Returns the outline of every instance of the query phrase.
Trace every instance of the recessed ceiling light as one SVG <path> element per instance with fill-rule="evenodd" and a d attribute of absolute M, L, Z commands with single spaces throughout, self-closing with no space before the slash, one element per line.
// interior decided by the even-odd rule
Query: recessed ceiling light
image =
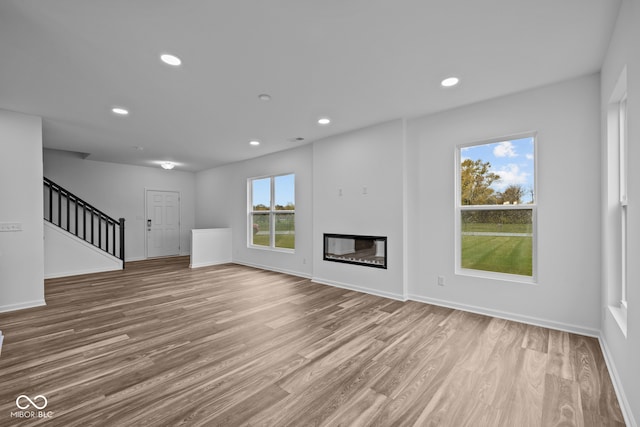
<path fill-rule="evenodd" d="M 113 107 L 112 110 L 113 113 L 119 115 L 128 115 L 129 113 L 129 111 L 128 110 L 121 107 Z"/>
<path fill-rule="evenodd" d="M 263 101 L 269 101 L 271 100 L 271 96 L 268 94 L 263 93 L 263 94 L 258 95 L 258 98 Z"/>
<path fill-rule="evenodd" d="M 253 146 L 257 146 L 260 145 L 260 141 L 256 140 L 252 140 L 248 143 Z"/>
<path fill-rule="evenodd" d="M 160 164 L 163 169 L 170 170 L 174 168 L 175 166 L 176 165 L 172 162 L 163 162 Z"/>
<path fill-rule="evenodd" d="M 323 118 L 319 118 L 317 122 L 320 125 L 327 125 L 331 123 L 331 122 L 330 118 L 326 117 L 321 117 Z"/>
<path fill-rule="evenodd" d="M 162 54 L 160 57 L 163 62 L 169 65 L 176 66 L 182 65 L 181 64 L 181 59 L 176 56 L 169 54 Z"/>
<path fill-rule="evenodd" d="M 451 87 L 456 85 L 459 83 L 459 79 L 456 77 L 450 77 L 443 80 L 442 79 L 441 86 L 446 87 Z"/>

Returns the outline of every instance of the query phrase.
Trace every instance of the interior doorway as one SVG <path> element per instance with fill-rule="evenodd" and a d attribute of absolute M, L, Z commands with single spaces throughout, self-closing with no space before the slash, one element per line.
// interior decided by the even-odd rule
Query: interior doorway
<path fill-rule="evenodd" d="M 148 258 L 179 255 L 180 251 L 180 192 L 170 191 L 146 190 L 146 209 L 147 215 L 145 224 L 147 237 L 146 249 Z"/>

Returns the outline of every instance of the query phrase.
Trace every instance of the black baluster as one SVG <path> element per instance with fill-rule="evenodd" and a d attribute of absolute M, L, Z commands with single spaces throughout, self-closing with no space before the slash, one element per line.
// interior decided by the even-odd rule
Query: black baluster
<path fill-rule="evenodd" d="M 78 236 L 78 200 L 76 197 L 75 202 L 75 235 Z"/>
<path fill-rule="evenodd" d="M 95 220 L 94 215 L 95 217 L 95 212 L 93 208 L 91 207 L 90 206 L 91 218 L 91 244 L 94 244 L 94 237 L 95 231 L 94 233 Z"/>
<path fill-rule="evenodd" d="M 52 222 L 53 218 L 53 210 L 52 212 L 53 206 L 53 197 L 52 192 L 53 194 L 52 186 L 53 185 L 49 184 L 49 221 Z"/>
<path fill-rule="evenodd" d="M 119 233 L 120 235 L 120 258 L 122 261 L 123 268 L 124 270 L 125 262 L 125 221 L 124 217 L 119 219 L 120 227 Z"/>
<path fill-rule="evenodd" d="M 57 212 L 58 210 L 57 224 L 55 225 L 61 226 L 61 205 L 62 207 L 61 199 L 62 195 L 61 194 L 61 190 L 62 189 L 58 188 L 58 207 Z"/>
<path fill-rule="evenodd" d="M 70 231 L 70 198 L 68 192 L 66 195 L 66 219 L 66 231 Z"/>

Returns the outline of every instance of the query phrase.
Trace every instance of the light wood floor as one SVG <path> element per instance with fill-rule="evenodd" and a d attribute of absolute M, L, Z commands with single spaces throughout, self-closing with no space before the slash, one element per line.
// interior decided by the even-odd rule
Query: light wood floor
<path fill-rule="evenodd" d="M 190 271 L 187 257 L 130 263 L 125 271 L 46 281 L 46 307 L 0 314 L 0 328 L 6 336 L 0 360 L 0 425 L 91 426 L 173 426 L 177 425 L 326 426 L 353 425 L 376 426 L 620 426 L 624 423 L 597 340 L 581 336 L 414 302 L 401 302 L 317 284 L 301 278 L 229 264 Z M 19 395 L 47 397 L 50 419 L 11 419 Z"/>

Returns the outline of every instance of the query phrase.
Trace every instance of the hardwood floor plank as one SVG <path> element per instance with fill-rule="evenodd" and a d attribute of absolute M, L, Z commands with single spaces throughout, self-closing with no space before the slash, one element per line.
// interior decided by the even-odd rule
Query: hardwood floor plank
<path fill-rule="evenodd" d="M 339 427 L 343 426 L 358 427 L 370 425 L 371 421 L 380 410 L 383 404 L 388 398 L 381 394 L 376 392 L 370 388 L 365 388 L 349 402 L 345 404 L 331 416 L 325 419 L 321 425 L 323 427 Z"/>
<path fill-rule="evenodd" d="M 547 353 L 548 351 L 549 335 L 549 331 L 548 329 L 532 325 L 527 325 L 525 335 L 523 340 L 522 347 L 540 352 Z"/>
<path fill-rule="evenodd" d="M 478 376 L 472 372 L 465 369 L 453 369 L 449 374 L 428 404 L 414 422 L 414 426 L 440 426 L 444 427 L 451 426 L 455 427 L 464 424 L 464 414 L 468 412 L 469 403 L 472 402 L 460 397 L 467 395 L 467 391 L 475 389 L 479 380 Z"/>
<path fill-rule="evenodd" d="M 575 379 L 574 370 L 574 359 L 572 356 L 570 336 L 568 332 L 552 330 L 549 330 L 548 359 L 547 373 L 553 375 L 572 381 Z"/>
<path fill-rule="evenodd" d="M 186 421 L 176 425 L 215 426 L 239 426 L 245 423 L 256 414 L 271 407 L 289 395 L 289 394 L 276 385 L 271 384 L 248 398 L 240 402 L 214 417 L 191 424 Z"/>
<path fill-rule="evenodd" d="M 508 322 L 503 328 L 491 354 L 481 372 L 481 379 L 477 391 L 477 398 L 491 407 L 502 410 L 508 405 L 510 397 L 507 392 L 511 390 L 516 379 L 520 371 L 518 367 L 518 358 L 522 352 L 521 343 L 526 329 L 526 325 L 514 322 Z"/>
<path fill-rule="evenodd" d="M 545 372 L 547 364 L 547 354 L 534 350 L 528 348 L 520 349 L 517 365 L 517 375 L 511 389 L 507 393 L 509 397 L 507 405 L 502 407 L 502 415 L 501 420 L 503 425 L 524 426 L 529 426 L 536 427 L 541 425 L 543 409 L 543 401 L 545 389 Z"/>
<path fill-rule="evenodd" d="M 507 427 L 531 425 L 623 426 L 623 420 L 599 345 L 594 339 L 412 301 L 402 302 L 313 283 L 308 279 L 231 264 L 189 270 L 188 256 L 127 263 L 127 270 L 46 280 L 45 293 L 47 306 L 9 313 L 0 313 L 0 327 L 5 335 L 0 365 L 0 425 L 15 426 L 234 426 L 396 426 Z M 17 396 L 46 396 L 51 418 L 15 418 Z"/>
<path fill-rule="evenodd" d="M 597 415 L 619 422 L 624 421 L 604 360 L 598 341 L 594 338 L 572 335 L 571 341 L 575 359 L 575 376 L 580 386 L 582 407 L 585 414 L 590 413 Z"/>
<path fill-rule="evenodd" d="M 547 374 L 545 378 L 545 388 L 543 405 L 542 410 L 542 427 L 585 427 L 584 416 L 580 400 L 580 389 L 577 382 L 551 374 Z"/>

